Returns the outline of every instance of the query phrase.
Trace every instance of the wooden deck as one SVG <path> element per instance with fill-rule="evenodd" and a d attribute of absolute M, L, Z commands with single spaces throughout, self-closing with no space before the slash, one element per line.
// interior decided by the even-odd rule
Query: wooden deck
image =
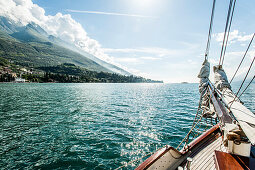
<path fill-rule="evenodd" d="M 158 169 L 163 170 L 174 170 L 178 167 L 182 167 L 182 168 L 186 169 L 188 165 L 187 163 L 188 157 L 193 159 L 189 165 L 191 170 L 212 170 L 219 169 L 223 170 L 228 169 L 240 169 L 241 166 L 243 170 L 248 169 L 255 170 L 255 157 L 244 157 L 236 155 L 233 155 L 227 152 L 227 148 L 223 144 L 221 132 L 219 131 L 219 127 L 220 126 L 216 125 L 210 129 L 187 145 L 186 149 L 184 149 L 180 152 L 171 147 L 167 147 L 163 148 L 154 154 L 141 164 L 137 169 L 142 170 L 146 169 L 150 170 L 154 170 Z M 255 149 L 252 146 L 252 156 Z"/>
<path fill-rule="evenodd" d="M 216 169 L 214 157 L 215 150 L 226 152 L 226 149 L 223 144 L 221 136 L 216 136 L 216 140 L 215 138 L 211 138 L 208 142 L 207 145 L 202 147 L 198 152 L 194 153 L 191 155 L 190 156 L 193 160 L 191 163 L 191 170 L 196 170 L 205 169 L 212 170 Z"/>

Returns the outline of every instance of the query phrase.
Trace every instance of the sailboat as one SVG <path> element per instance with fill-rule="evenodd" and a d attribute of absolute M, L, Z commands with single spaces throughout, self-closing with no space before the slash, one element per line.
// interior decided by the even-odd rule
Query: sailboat
<path fill-rule="evenodd" d="M 137 167 L 136 170 L 142 170 L 146 169 L 153 170 L 164 170 L 168 169 L 172 170 L 176 169 L 180 170 L 185 169 L 189 170 L 196 169 L 215 169 L 224 170 L 255 169 L 255 116 L 242 102 L 239 98 L 248 87 L 254 79 L 254 76 L 243 92 L 241 92 L 241 89 L 253 64 L 254 58 L 247 73 L 237 93 L 234 93 L 231 88 L 231 83 L 239 68 L 253 40 L 255 33 L 238 68 L 230 82 L 229 82 L 226 74 L 223 68 L 223 63 L 229 34 L 235 6 L 236 0 L 230 0 L 225 32 L 223 40 L 219 65 L 213 67 L 214 77 L 214 83 L 211 82 L 209 78 L 210 72 L 210 63 L 208 62 L 208 58 L 210 43 L 213 21 L 214 12 L 216 0 L 213 0 L 213 4 L 210 23 L 207 45 L 205 54 L 205 58 L 198 76 L 200 79 L 199 89 L 200 95 L 200 100 L 196 115 L 193 122 L 193 125 L 185 138 L 181 142 L 177 148 L 168 145 L 156 151 L 149 157 Z"/>
<path fill-rule="evenodd" d="M 156 169 L 160 170 L 165 169 L 208 169 L 231 170 L 248 169 L 255 170 L 255 115 L 248 109 L 242 103 L 231 90 L 230 85 L 227 81 L 224 70 L 219 66 L 214 67 L 215 76 L 218 77 L 216 86 L 209 81 L 203 86 L 203 90 L 201 92 L 201 99 L 200 108 L 194 122 L 193 126 L 188 134 L 183 140 L 184 144 L 181 150 L 176 149 L 170 146 L 165 146 L 151 156 L 135 169 L 137 170 L 146 169 Z M 195 137 L 200 133 L 198 131 L 206 127 L 205 124 L 203 127 L 202 119 L 209 119 L 214 120 L 209 123 L 215 124 L 211 128 L 207 130 L 199 136 Z M 204 69 L 208 66 L 208 61 L 205 61 L 200 73 L 206 74 Z M 187 142 L 193 137 L 195 138 L 191 142 Z"/>

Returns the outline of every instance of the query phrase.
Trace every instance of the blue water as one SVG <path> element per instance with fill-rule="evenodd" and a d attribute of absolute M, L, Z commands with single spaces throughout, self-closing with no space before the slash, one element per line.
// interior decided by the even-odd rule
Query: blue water
<path fill-rule="evenodd" d="M 134 160 L 167 144 L 176 147 L 189 130 L 196 112 L 199 96 L 197 88 L 198 84 L 0 84 L 0 165 L 1 169 L 113 169 L 125 164 L 127 162 Z M 255 112 L 255 85 L 253 84 L 242 97 L 243 100 L 252 111 Z M 142 161 L 137 161 L 127 168 L 132 169 Z M 236 85 L 233 89 L 238 89 Z"/>

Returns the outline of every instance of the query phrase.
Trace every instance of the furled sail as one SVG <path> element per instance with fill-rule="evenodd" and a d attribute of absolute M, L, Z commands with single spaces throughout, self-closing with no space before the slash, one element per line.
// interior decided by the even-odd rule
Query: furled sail
<path fill-rule="evenodd" d="M 243 131 L 246 135 L 247 137 L 254 146 L 255 142 L 255 115 L 248 109 L 244 106 L 232 91 L 225 72 L 222 67 L 223 66 L 214 66 L 215 81 L 215 85 L 217 89 L 218 89 L 222 92 L 222 96 L 226 104 L 238 122 Z"/>
<path fill-rule="evenodd" d="M 200 70 L 199 75 L 198 73 L 198 78 L 200 78 L 199 91 L 201 93 L 205 90 L 208 84 L 210 72 L 210 63 L 206 60 L 208 59 L 205 59 Z"/>
<path fill-rule="evenodd" d="M 232 112 L 232 113 L 236 119 L 239 123 L 242 129 L 250 141 L 254 146 L 255 142 L 255 114 L 254 114 L 248 109 L 236 98 L 234 93 L 228 88 L 224 88 L 223 91 L 223 97 L 227 105 L 230 109 Z"/>
<path fill-rule="evenodd" d="M 207 59 L 205 59 L 200 70 L 199 75 L 198 73 L 198 78 L 200 78 L 199 91 L 201 95 L 200 101 L 200 105 L 199 105 L 201 112 L 202 110 L 203 117 L 208 118 L 214 118 L 216 117 L 214 108 L 213 107 L 210 101 L 210 97 L 209 96 L 206 92 L 209 82 L 210 68 L 210 64 Z"/>
<path fill-rule="evenodd" d="M 224 89 L 222 88 L 227 88 L 231 89 L 231 87 L 228 81 L 227 75 L 226 74 L 224 70 L 221 65 L 217 65 L 219 66 L 215 66 L 213 67 L 214 75 L 215 87 L 220 90 Z"/>

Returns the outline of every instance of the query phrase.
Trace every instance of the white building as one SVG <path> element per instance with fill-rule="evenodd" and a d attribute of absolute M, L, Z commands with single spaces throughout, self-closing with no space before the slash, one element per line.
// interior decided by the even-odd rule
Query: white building
<path fill-rule="evenodd" d="M 16 79 L 15 77 L 15 82 L 18 83 L 24 83 L 25 81 L 26 80 L 19 77 L 17 77 Z"/>

